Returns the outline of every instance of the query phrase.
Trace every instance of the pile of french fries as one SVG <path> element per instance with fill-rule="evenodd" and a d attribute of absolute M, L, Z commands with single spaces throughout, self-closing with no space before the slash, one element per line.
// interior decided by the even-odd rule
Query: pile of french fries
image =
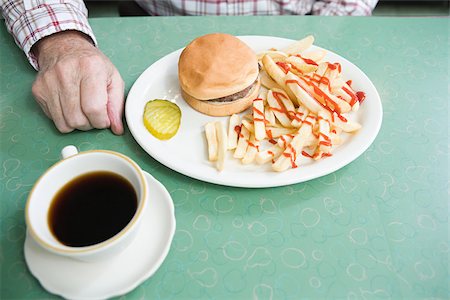
<path fill-rule="evenodd" d="M 208 159 L 215 163 L 218 170 L 224 170 L 226 154 L 228 150 L 234 151 L 233 156 L 244 164 L 256 163 L 260 164 L 271 163 L 273 170 L 279 172 L 298 167 L 299 159 L 302 155 L 317 160 L 333 155 L 332 150 L 342 143 L 341 133 L 356 133 L 362 127 L 359 123 L 349 120 L 347 114 L 358 110 L 360 103 L 365 97 L 363 92 L 357 92 L 352 89 L 350 80 L 346 81 L 342 76 L 340 64 L 324 61 L 326 50 L 311 50 L 314 40 L 314 36 L 308 36 L 282 50 L 271 49 L 258 54 L 258 59 L 261 70 L 260 74 L 261 88 L 258 98 L 254 99 L 251 113 L 243 116 L 233 114 L 229 119 L 228 129 L 219 121 L 211 122 L 205 125 L 205 132 L 208 145 Z"/>

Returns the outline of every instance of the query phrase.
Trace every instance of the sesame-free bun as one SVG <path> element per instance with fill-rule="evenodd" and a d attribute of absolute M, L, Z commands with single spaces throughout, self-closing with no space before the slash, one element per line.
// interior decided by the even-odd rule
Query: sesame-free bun
<path fill-rule="evenodd" d="M 256 54 L 243 42 L 232 35 L 220 33 L 214 33 L 205 35 L 195 39 L 182 51 L 178 64 L 178 74 L 180 86 L 182 90 L 184 98 L 191 98 L 201 101 L 213 100 L 238 93 L 248 88 L 257 81 L 259 70 Z M 232 106 L 231 102 L 237 102 L 240 100 L 235 100 L 228 103 L 216 103 L 215 106 L 219 105 L 223 108 L 226 106 Z M 253 86 L 250 91 L 255 95 Z M 188 103 L 193 101 L 186 100 Z"/>

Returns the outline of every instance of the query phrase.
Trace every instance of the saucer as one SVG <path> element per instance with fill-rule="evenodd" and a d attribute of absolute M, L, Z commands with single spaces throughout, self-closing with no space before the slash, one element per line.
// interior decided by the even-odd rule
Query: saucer
<path fill-rule="evenodd" d="M 84 262 L 54 254 L 41 248 L 27 232 L 24 248 L 25 259 L 30 271 L 39 281 L 44 288 L 51 293 L 70 299 L 103 299 L 121 295 L 131 291 L 156 272 L 168 254 L 175 230 L 176 225 L 172 198 L 164 186 L 149 174 L 144 172 L 147 178 L 152 197 L 149 202 L 135 239 L 122 253 L 111 259 L 92 263 Z"/>

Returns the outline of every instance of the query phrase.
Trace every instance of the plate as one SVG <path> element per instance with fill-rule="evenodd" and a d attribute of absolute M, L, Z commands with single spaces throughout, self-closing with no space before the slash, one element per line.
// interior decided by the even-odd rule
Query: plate
<path fill-rule="evenodd" d="M 177 68 L 178 59 L 182 48 L 160 59 L 145 70 L 136 81 L 129 92 L 126 103 L 125 113 L 128 126 L 135 139 L 144 150 L 155 159 L 164 165 L 184 175 L 204 181 L 221 185 L 252 188 L 280 186 L 303 182 L 329 174 L 345 166 L 357 158 L 371 145 L 378 133 L 382 122 L 382 107 L 379 95 L 371 80 L 356 66 L 344 58 L 328 50 L 325 60 L 332 62 L 339 62 L 342 66 L 344 78 L 353 80 L 352 86 L 356 90 L 363 90 L 366 94 L 366 98 L 357 113 L 352 113 L 348 118 L 357 121 L 362 125 L 362 129 L 355 135 L 345 135 L 342 145 L 333 150 L 333 156 L 317 161 L 307 158 L 301 158 L 298 168 L 279 173 L 272 171 L 270 164 L 260 166 L 255 164 L 243 165 L 237 160 L 232 158 L 232 154 L 229 150 L 224 169 L 221 173 L 216 170 L 214 165 L 207 160 L 207 147 L 204 132 L 204 125 L 208 122 L 215 120 L 221 120 L 223 124 L 227 124 L 228 117 L 210 117 L 193 110 L 181 97 L 178 81 Z M 161 141 L 152 136 L 143 125 L 142 116 L 146 102 L 156 98 L 172 100 L 179 106 L 182 112 L 182 118 L 180 128 L 176 136 L 167 141 Z M 239 38 L 257 52 L 271 48 L 282 48 L 295 41 L 289 39 L 265 36 L 240 36 Z M 312 46 L 317 50 L 321 47 Z"/>
<path fill-rule="evenodd" d="M 141 224 L 134 241 L 121 253 L 112 259 L 91 263 L 81 261 L 51 253 L 45 250 L 27 233 L 24 248 L 25 259 L 29 269 L 47 291 L 69 299 L 103 299 L 121 295 L 132 290 L 156 272 L 168 254 L 176 227 L 173 202 L 165 187 L 150 175 L 146 174 L 150 189 L 153 193 Z"/>

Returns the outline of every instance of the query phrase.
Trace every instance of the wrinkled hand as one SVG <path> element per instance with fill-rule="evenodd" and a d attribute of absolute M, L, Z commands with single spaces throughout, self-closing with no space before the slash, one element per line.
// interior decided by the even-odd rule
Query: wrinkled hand
<path fill-rule="evenodd" d="M 124 101 L 124 83 L 118 71 L 106 56 L 98 49 L 81 33 L 74 31 L 64 31 L 47 37 L 36 43 L 32 49 L 38 60 L 40 70 L 32 87 L 32 92 L 35 98 L 47 116 L 53 120 L 58 130 L 63 133 L 71 132 L 76 129 L 81 130 L 88 130 L 94 128 L 110 128 L 116 134 L 123 134 L 122 118 Z"/>

